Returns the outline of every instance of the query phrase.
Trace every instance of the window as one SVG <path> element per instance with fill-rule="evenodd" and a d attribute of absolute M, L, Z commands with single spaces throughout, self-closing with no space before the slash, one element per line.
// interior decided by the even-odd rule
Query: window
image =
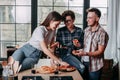
<path fill-rule="evenodd" d="M 102 16 L 100 22 L 104 27 L 105 29 L 107 25 L 107 5 L 108 1 L 106 0 L 101 0 L 96 2 L 96 0 L 90 0 L 90 1 L 90 3 L 88 2 L 89 0 L 46 0 L 48 1 L 44 0 L 0 0 L 0 58 L 2 57 L 6 57 L 6 50 L 7 46 L 23 45 L 26 41 L 28 41 L 31 36 L 31 34 L 36 26 L 30 24 L 32 24 L 32 23 L 38 26 L 44 20 L 48 13 L 54 10 L 59 11 L 57 12 L 63 13 L 63 11 L 67 10 L 71 10 L 75 12 L 76 19 L 75 20 L 75 25 L 82 28 L 85 27 L 83 24 L 86 20 L 86 18 L 83 22 L 84 15 L 82 14 L 86 14 L 82 12 L 84 12 L 84 3 L 86 3 L 85 2 L 89 3 L 90 7 L 96 7 L 100 9 L 102 13 Z M 32 6 L 35 5 L 37 9 L 38 10 L 30 10 L 32 9 L 36 9 Z M 63 26 L 63 24 L 62 22 L 60 26 Z M 35 4 L 32 3 L 35 2 Z M 88 5 L 89 4 L 85 4 L 86 5 Z M 36 12 L 37 14 L 37 15 L 35 14 Z"/>
<path fill-rule="evenodd" d="M 82 27 L 83 21 L 83 1 L 85 0 L 47 0 L 47 3 L 46 0 L 38 0 L 38 24 L 42 22 L 44 20 L 48 13 L 54 10 L 59 12 L 60 13 L 64 13 L 62 12 L 66 10 L 70 10 L 74 11 L 76 17 L 75 22 L 75 23 L 77 26 L 82 28 L 83 26 Z M 60 25 L 63 26 L 63 24 Z"/>
<path fill-rule="evenodd" d="M 31 35 L 31 4 L 30 0 L 0 0 L 0 57 L 6 57 L 6 50 L 7 46 L 14 46 L 18 44 L 20 45 L 28 40 Z"/>

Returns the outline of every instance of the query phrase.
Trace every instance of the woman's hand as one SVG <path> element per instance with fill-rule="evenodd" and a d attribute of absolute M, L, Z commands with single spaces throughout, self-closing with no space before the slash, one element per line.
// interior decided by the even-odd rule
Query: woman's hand
<path fill-rule="evenodd" d="M 61 60 L 60 65 L 68 66 L 70 65 L 66 62 L 62 61 Z"/>
<path fill-rule="evenodd" d="M 58 60 L 58 62 L 52 59 L 51 60 L 50 62 L 52 66 L 54 66 L 58 64 L 66 66 L 69 66 L 69 64 L 65 62 L 60 60 L 59 62 Z"/>

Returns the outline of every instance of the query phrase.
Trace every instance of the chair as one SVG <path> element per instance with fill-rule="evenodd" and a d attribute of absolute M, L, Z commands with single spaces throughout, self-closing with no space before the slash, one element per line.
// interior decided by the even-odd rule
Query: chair
<path fill-rule="evenodd" d="M 113 80 L 113 59 L 104 59 L 104 64 L 101 77 L 101 80 Z"/>

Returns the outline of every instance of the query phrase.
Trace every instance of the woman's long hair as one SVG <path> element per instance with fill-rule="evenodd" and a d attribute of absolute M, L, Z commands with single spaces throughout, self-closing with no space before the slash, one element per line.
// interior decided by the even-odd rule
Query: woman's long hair
<path fill-rule="evenodd" d="M 41 24 L 42 25 L 46 27 L 48 27 L 50 25 L 50 21 L 61 21 L 62 19 L 61 15 L 57 12 L 55 11 L 51 11 L 53 12 L 50 12 L 46 18 Z"/>

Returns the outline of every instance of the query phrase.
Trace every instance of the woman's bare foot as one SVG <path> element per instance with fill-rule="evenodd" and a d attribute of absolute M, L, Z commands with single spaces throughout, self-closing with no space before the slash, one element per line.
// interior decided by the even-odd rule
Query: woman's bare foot
<path fill-rule="evenodd" d="M 13 71 L 14 75 L 18 73 L 17 72 L 19 67 L 19 61 L 14 61 L 13 66 Z"/>
<path fill-rule="evenodd" d="M 19 61 L 15 61 L 13 57 L 11 55 L 8 59 L 8 65 L 10 65 L 13 70 L 14 75 L 18 73 L 18 67 L 20 70 L 21 66 L 19 66 Z"/>

